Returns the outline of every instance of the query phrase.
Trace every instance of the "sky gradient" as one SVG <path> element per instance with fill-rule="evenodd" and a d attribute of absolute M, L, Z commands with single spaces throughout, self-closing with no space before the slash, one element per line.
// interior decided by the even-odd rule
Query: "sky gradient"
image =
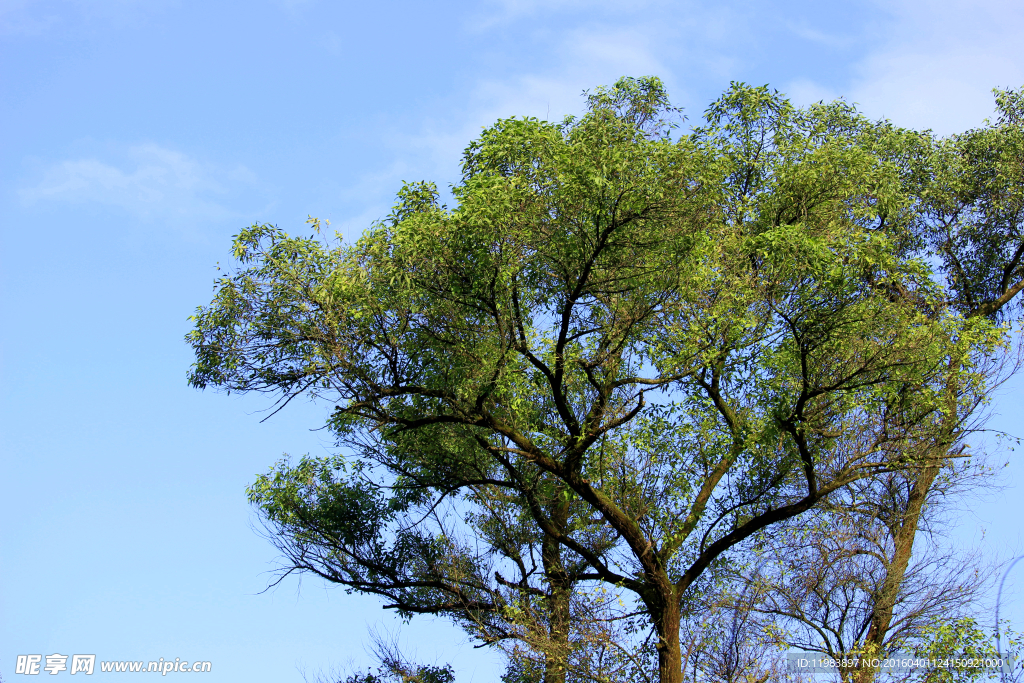
<path fill-rule="evenodd" d="M 1017 0 L 957 2 L 644 2 L 489 0 L 474 3 L 164 0 L 0 0 L 0 401 L 0 676 L 12 683 L 17 654 L 96 654 L 99 660 L 212 660 L 204 681 L 301 681 L 304 673 L 368 664 L 366 628 L 396 630 L 423 662 L 452 662 L 462 683 L 497 681 L 499 659 L 472 646 L 444 621 L 419 620 L 403 627 L 372 599 L 291 578 L 265 593 L 276 559 L 245 501 L 244 488 L 284 453 L 326 454 L 332 445 L 321 431 L 325 405 L 295 405 L 262 423 L 268 400 L 198 392 L 186 387 L 188 315 L 210 299 L 216 264 L 230 262 L 230 237 L 254 221 L 301 232 L 308 214 L 327 219 L 350 240 L 387 212 L 402 181 L 432 180 L 443 187 L 457 179 L 461 151 L 482 127 L 511 115 L 557 119 L 582 111 L 582 91 L 628 76 L 659 75 L 692 121 L 734 80 L 774 86 L 801 104 L 843 96 L 871 116 L 948 135 L 978 125 L 993 112 L 992 88 L 1024 86 L 1024 5 Z M 1020 520 L 1024 465 L 992 439 L 993 463 L 1008 463 L 1000 491 L 983 491 L 965 504 L 957 538 L 999 560 L 1024 552 Z M 993 426 L 1024 435 L 1023 382 L 1018 378 L 996 396 Z M 1010 578 L 1003 610 L 1024 629 L 1023 562 Z M 93 681 L 124 678 L 96 671 Z"/>

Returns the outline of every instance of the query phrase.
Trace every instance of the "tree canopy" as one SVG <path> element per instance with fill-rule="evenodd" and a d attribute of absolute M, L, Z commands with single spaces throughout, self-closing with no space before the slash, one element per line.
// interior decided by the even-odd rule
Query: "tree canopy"
<path fill-rule="evenodd" d="M 714 589 L 734 550 L 766 531 L 876 477 L 937 467 L 959 453 L 945 445 L 987 390 L 984 364 L 1006 340 L 999 313 L 1022 287 L 1020 165 L 1007 160 L 1007 134 L 982 130 L 940 145 L 924 134 L 865 119 L 842 101 L 798 109 L 772 90 L 735 84 L 705 113 L 703 124 L 683 134 L 659 80 L 627 79 L 588 94 L 586 114 L 557 123 L 515 118 L 499 121 L 468 146 L 449 208 L 431 182 L 405 184 L 392 213 L 350 245 L 255 224 L 234 239 L 238 270 L 217 282 L 214 300 L 194 316 L 192 386 L 270 393 L 283 405 L 299 396 L 332 403 L 326 423 L 339 442 L 339 456 L 280 464 L 249 489 L 292 567 L 387 599 L 396 610 L 451 615 L 484 642 L 515 642 L 544 651 L 543 679 L 562 682 L 589 642 L 606 642 L 572 615 L 608 608 L 599 591 L 630 595 L 655 634 L 653 653 L 660 682 L 682 681 L 681 620 Z M 648 665 L 620 652 L 588 668 L 592 680 Z M 1019 96 L 1004 93 L 1005 128 L 1020 132 Z"/>

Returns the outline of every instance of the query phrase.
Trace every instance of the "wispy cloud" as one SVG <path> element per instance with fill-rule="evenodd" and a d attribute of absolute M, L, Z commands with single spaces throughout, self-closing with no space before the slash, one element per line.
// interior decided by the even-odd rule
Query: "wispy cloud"
<path fill-rule="evenodd" d="M 32 36 L 43 34 L 62 20 L 58 8 L 51 6 L 39 6 L 40 3 L 33 4 L 28 0 L 10 0 L 0 4 L 0 34 L 18 34 Z"/>
<path fill-rule="evenodd" d="M 489 78 L 478 81 L 470 92 L 458 118 L 424 122 L 415 133 L 396 133 L 393 138 L 400 150 L 417 150 L 427 156 L 432 166 L 450 171 L 468 142 L 478 135 L 481 129 L 501 118 L 530 116 L 547 120 L 560 120 L 568 115 L 581 113 L 584 107 L 583 92 L 598 85 L 609 85 L 623 75 L 660 75 L 667 78 L 671 73 L 669 66 L 657 57 L 653 49 L 652 32 L 635 27 L 621 28 L 598 28 L 566 31 L 551 49 L 553 60 L 548 68 L 501 79 Z"/>
<path fill-rule="evenodd" d="M 786 22 L 786 26 L 792 34 L 802 39 L 827 48 L 840 49 L 849 47 L 857 41 L 858 36 L 822 30 L 810 23 L 805 19 Z"/>
<path fill-rule="evenodd" d="M 839 98 L 843 95 L 835 90 L 827 87 L 812 80 L 802 78 L 790 82 L 785 88 L 785 94 L 795 103 L 802 105 L 807 105 L 821 101 L 832 101 Z"/>
<path fill-rule="evenodd" d="M 96 25 L 115 26 L 130 26 L 149 17 L 154 13 L 175 4 L 177 0 L 3 0 L 0 4 L 0 34 L 38 36 L 54 30 L 71 30 L 81 33 Z"/>
<path fill-rule="evenodd" d="M 596 19 L 603 15 L 614 14 L 637 14 L 655 5 L 665 4 L 665 0 L 636 0 L 630 3 L 623 3 L 618 0 L 490 0 L 481 4 L 477 13 L 468 18 L 470 28 L 476 30 L 487 30 L 504 24 L 525 19 L 530 19 L 542 14 L 547 15 L 566 12 L 583 11 L 589 16 Z"/>
<path fill-rule="evenodd" d="M 859 59 L 849 86 L 843 93 L 870 115 L 889 118 L 898 124 L 934 130 L 946 134 L 977 126 L 993 110 L 992 87 L 1018 87 L 1024 84 L 1024 53 L 1019 46 L 1024 31 L 1024 6 L 1016 0 L 900 0 L 886 3 L 885 10 L 891 17 L 884 25 L 882 40 Z M 797 80 L 786 89 L 799 99 L 819 99 L 823 95 L 833 95 L 833 89 L 805 80 Z"/>
<path fill-rule="evenodd" d="M 651 31 L 634 25 L 628 26 L 599 26 L 578 27 L 556 33 L 543 49 L 552 57 L 539 66 L 501 77 L 490 75 L 479 79 L 459 92 L 439 101 L 429 112 L 417 111 L 415 120 L 392 120 L 378 136 L 388 141 L 391 154 L 376 168 L 368 169 L 353 183 L 338 193 L 339 198 L 365 206 L 355 216 L 335 225 L 346 234 L 357 234 L 374 220 L 387 214 L 402 181 L 434 180 L 443 193 L 447 184 L 458 182 L 462 150 L 486 128 L 502 118 L 527 117 L 558 121 L 569 115 L 580 115 L 584 109 L 583 91 L 599 85 L 609 85 L 623 75 L 669 75 L 672 69 L 655 54 Z"/>
<path fill-rule="evenodd" d="M 95 158 L 70 159 L 44 167 L 35 181 L 19 189 L 20 199 L 27 204 L 54 202 L 90 203 L 119 207 L 138 218 L 181 217 L 215 219 L 240 217 L 240 212 L 231 205 L 238 192 L 257 186 L 256 176 L 242 165 L 224 168 L 201 162 L 183 153 L 153 144 L 146 144 L 128 148 L 121 164 Z"/>
<path fill-rule="evenodd" d="M 722 66 L 699 45 L 736 37 L 735 23 L 728 21 L 729 9 L 688 13 L 673 9 L 670 20 L 649 9 L 663 0 L 650 0 L 624 11 L 622 3 L 563 0 L 545 4 L 531 0 L 501 0 L 486 5 L 490 25 L 474 24 L 467 29 L 501 35 L 505 28 L 493 24 L 530 16 L 532 28 L 523 35 L 543 58 L 532 58 L 529 67 L 499 76 L 487 74 L 452 96 L 461 98 L 440 103 L 433 116 L 421 111 L 413 126 L 407 121 L 396 122 L 382 138 L 390 140 L 397 162 L 367 174 L 358 186 L 381 189 L 381 203 L 389 201 L 402 180 L 432 179 L 441 184 L 457 181 L 462 150 L 487 126 L 502 118 L 530 116 L 554 121 L 583 112 L 585 103 L 582 97 L 584 90 L 613 83 L 622 76 L 656 75 L 672 82 L 674 67 L 681 61 L 714 72 Z M 578 8 L 586 20 L 552 23 L 538 19 Z M 681 102 L 686 93 L 681 87 L 673 93 Z M 733 32 L 724 31 L 731 22 Z"/>

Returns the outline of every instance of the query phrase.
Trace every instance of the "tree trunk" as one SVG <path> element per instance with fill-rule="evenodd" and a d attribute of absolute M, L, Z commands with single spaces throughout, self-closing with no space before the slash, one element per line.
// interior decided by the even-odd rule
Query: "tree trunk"
<path fill-rule="evenodd" d="M 550 646 L 545 653 L 544 683 L 565 683 L 569 651 L 570 603 L 572 587 L 562 565 L 560 547 L 556 541 L 545 537 L 542 548 L 542 557 L 549 586 L 548 595 L 546 599 L 548 609 Z"/>
<path fill-rule="evenodd" d="M 546 578 L 548 583 L 548 594 L 546 600 L 549 624 L 548 633 L 548 646 L 544 653 L 545 658 L 544 683 L 565 683 L 569 658 L 570 602 L 574 586 L 572 581 L 566 573 L 561 554 L 561 546 L 559 542 L 545 535 L 542 541 L 541 556 Z M 551 513 L 551 520 L 560 530 L 564 530 L 569 512 L 567 503 L 560 501 L 553 506 Z"/>
<path fill-rule="evenodd" d="M 682 661 L 680 641 L 680 606 L 674 587 L 669 586 L 667 591 L 668 595 L 664 595 L 665 591 L 659 591 L 656 605 L 647 605 L 654 619 L 658 641 L 657 646 L 659 683 L 682 683 Z"/>
<path fill-rule="evenodd" d="M 935 446 L 939 454 L 919 472 L 907 500 L 898 531 L 894 535 L 894 550 L 892 558 L 886 569 L 886 574 L 882 589 L 875 603 L 863 645 L 864 650 L 873 656 L 879 656 L 891 625 L 894 611 L 912 554 L 914 543 L 919 526 L 923 509 L 931 488 L 952 447 L 958 419 L 957 388 L 953 376 L 947 379 L 946 390 L 947 413 L 943 419 L 939 443 Z M 856 683 L 869 683 L 875 679 L 875 669 L 859 669 L 855 678 Z M 951 376 L 955 374 L 962 364 L 960 358 L 950 358 L 948 365 Z"/>
<path fill-rule="evenodd" d="M 900 528 L 894 536 L 894 553 L 886 569 L 886 574 L 882 589 L 875 603 L 869 624 L 869 628 L 863 642 L 863 649 L 872 656 L 879 656 L 890 627 L 896 602 L 910 561 L 922 511 L 930 488 L 939 472 L 939 465 L 932 465 L 923 469 L 919 474 L 909 495 Z M 875 670 L 863 668 L 858 670 L 855 680 L 859 683 L 868 683 L 875 678 Z"/>

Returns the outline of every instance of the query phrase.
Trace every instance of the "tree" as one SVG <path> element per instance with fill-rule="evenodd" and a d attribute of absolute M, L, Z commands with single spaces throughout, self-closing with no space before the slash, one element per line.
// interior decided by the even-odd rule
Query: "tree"
<path fill-rule="evenodd" d="M 406 186 L 390 219 L 374 226 L 352 247 L 331 247 L 263 225 L 247 229 L 234 242 L 241 270 L 219 281 L 214 302 L 195 315 L 193 386 L 276 393 L 284 404 L 302 394 L 336 403 L 328 426 L 366 464 L 362 472 L 395 492 L 389 501 L 346 482 L 337 533 L 342 544 L 408 563 L 439 549 L 394 527 L 390 545 L 377 540 L 388 510 L 402 513 L 435 497 L 477 506 L 480 487 L 503 491 L 542 548 L 549 623 L 565 623 L 571 591 L 591 582 L 634 595 L 656 633 L 659 680 L 681 681 L 680 624 L 687 599 L 735 547 L 771 525 L 796 517 L 858 480 L 916 465 L 909 456 L 936 439 L 951 396 L 942 389 L 971 373 L 969 352 L 961 363 L 947 363 L 949 345 L 987 349 L 999 336 L 991 325 L 933 311 L 943 287 L 905 245 L 917 214 L 902 161 L 919 149 L 921 136 L 864 120 L 843 103 L 798 110 L 769 90 L 736 85 L 708 111 L 706 126 L 673 140 L 662 121 L 669 107 L 659 82 L 644 78 L 594 93 L 586 116 L 557 124 L 515 119 L 501 121 L 468 148 L 451 210 L 429 183 Z M 465 616 L 501 610 L 467 595 L 455 609 Z M 257 490 L 256 500 L 287 523 L 291 512 Z M 479 559 L 457 549 L 445 562 Z M 462 574 L 482 577 L 476 564 Z"/>
<path fill-rule="evenodd" d="M 1024 288 L 1024 91 L 996 91 L 997 122 L 942 141 L 935 152 L 933 175 L 922 193 L 923 208 L 918 229 L 923 238 L 921 248 L 925 257 L 938 260 L 948 296 L 944 307 L 965 319 L 966 325 L 1003 323 L 1002 333 L 1008 335 L 1014 314 L 1019 312 L 1019 294 Z M 885 587 L 874 613 L 868 641 L 878 643 L 885 637 L 891 615 L 891 605 L 911 556 L 923 506 L 952 449 L 961 444 L 960 417 L 952 407 L 945 412 L 943 437 L 935 446 L 936 456 L 917 474 L 896 542 L 897 553 Z M 972 349 L 969 345 L 950 354 L 950 365 L 959 364 Z M 955 393 L 972 390 L 951 380 L 946 388 L 952 405 Z M 977 358 L 966 361 L 977 365 Z"/>
<path fill-rule="evenodd" d="M 407 469 L 402 470 L 403 481 L 390 484 L 400 494 L 386 499 L 381 484 L 362 469 L 351 473 L 343 458 L 302 459 L 297 463 L 282 462 L 250 488 L 250 496 L 264 514 L 272 540 L 288 560 L 286 572 L 307 570 L 335 583 L 386 598 L 389 606 L 404 616 L 426 613 L 451 617 L 479 641 L 508 649 L 514 669 L 544 672 L 544 680 L 564 680 L 571 667 L 577 669 L 601 636 L 600 629 L 568 628 L 568 621 L 595 626 L 594 611 L 601 611 L 607 600 L 589 600 L 574 589 L 579 564 L 555 564 L 543 540 L 522 517 L 523 508 L 500 488 L 465 482 L 462 505 L 447 502 L 450 484 L 439 492 L 426 484 L 424 477 Z"/>
<path fill-rule="evenodd" d="M 832 499 L 812 520 L 797 521 L 781 565 L 774 568 L 779 581 L 763 592 L 767 611 L 785 617 L 786 642 L 834 656 L 860 652 L 883 655 L 914 644 L 927 632 L 960 633 L 958 615 L 969 618 L 968 604 L 985 577 L 977 574 L 979 568 L 932 543 L 923 549 L 915 540 L 926 530 L 927 522 L 953 490 L 976 485 L 978 454 L 970 446 L 972 432 L 984 425 L 983 412 L 990 390 L 1019 367 L 1020 347 L 1013 354 L 1009 334 L 1024 282 L 1021 260 L 1024 253 L 1024 138 L 1022 129 L 1024 101 L 1019 91 L 996 91 L 998 119 L 985 127 L 931 143 L 918 164 L 918 216 L 908 246 L 934 265 L 946 288 L 932 315 L 962 315 L 968 328 L 979 320 L 1001 322 L 1004 335 L 1002 343 L 971 359 L 975 372 L 962 375 L 945 386 L 952 407 L 944 412 L 937 440 L 916 458 L 921 465 L 865 484 L 874 490 Z M 951 345 L 948 363 L 955 366 L 978 347 Z M 862 668 L 857 677 L 869 681 L 876 672 Z"/>
<path fill-rule="evenodd" d="M 985 679 L 992 680 L 998 676 L 1001 681 L 1015 683 L 1024 679 L 1024 663 L 1021 658 L 1022 653 L 1020 635 L 1010 631 L 1006 652 L 996 652 L 991 636 L 978 626 L 974 619 L 967 617 L 933 625 L 927 629 L 915 653 L 919 657 L 935 661 L 940 664 L 932 667 L 919 669 L 909 678 L 916 683 L 967 683 Z"/>
<path fill-rule="evenodd" d="M 891 602 L 886 591 L 899 552 L 896 544 L 917 472 L 892 473 L 879 482 L 857 482 L 875 485 L 876 491 L 866 492 L 857 487 L 852 495 L 837 497 L 810 517 L 797 521 L 776 535 L 767 567 L 752 579 L 760 589 L 753 611 L 768 616 L 767 624 L 781 644 L 804 651 L 814 651 L 835 659 L 880 658 L 912 651 L 930 629 L 973 613 L 991 574 L 975 555 L 955 551 L 937 538 L 922 548 L 920 542 L 912 562 L 902 573 L 898 592 Z M 892 608 L 889 626 L 882 641 L 868 641 L 871 625 L 883 598 Z M 935 513 L 944 506 L 934 500 L 949 493 L 949 482 L 932 489 L 928 518 L 942 535 L 941 521 Z M 875 671 L 870 666 L 839 671 L 841 680 L 849 681 Z M 962 477 L 961 485 L 978 483 L 976 474 Z"/>

